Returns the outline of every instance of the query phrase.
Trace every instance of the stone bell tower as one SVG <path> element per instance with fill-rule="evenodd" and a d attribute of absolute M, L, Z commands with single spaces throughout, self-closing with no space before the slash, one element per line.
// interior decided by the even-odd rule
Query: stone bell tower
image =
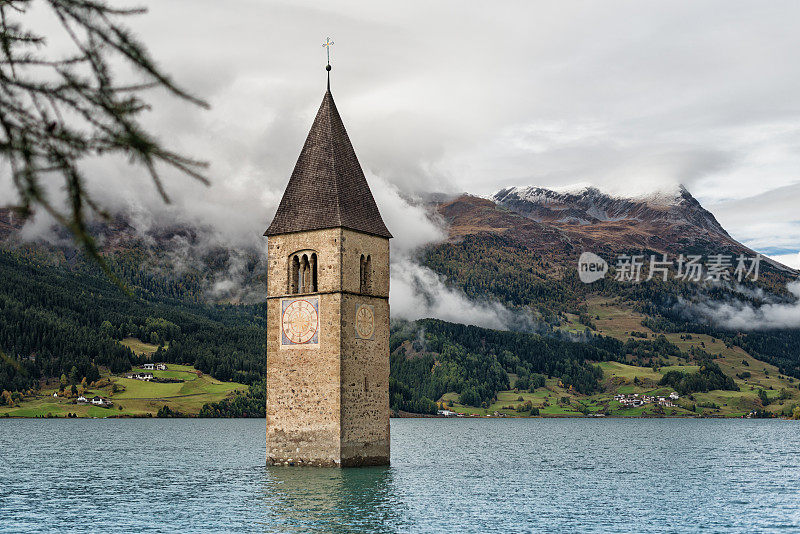
<path fill-rule="evenodd" d="M 336 107 L 329 85 L 273 220 L 265 234 L 268 239 L 267 304 L 267 462 L 273 464 L 333 466 L 387 465 L 389 461 L 389 242 L 391 236 L 382 219 Z"/>

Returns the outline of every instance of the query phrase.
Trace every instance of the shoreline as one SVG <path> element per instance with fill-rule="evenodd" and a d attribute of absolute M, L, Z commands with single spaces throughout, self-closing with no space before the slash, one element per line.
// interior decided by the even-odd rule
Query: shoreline
<path fill-rule="evenodd" d="M 720 420 L 762 420 L 768 419 L 783 420 L 796 420 L 789 417 L 757 417 L 735 416 L 704 416 L 700 415 L 690 416 L 671 415 L 655 416 L 636 416 L 614 415 L 595 416 L 575 415 L 515 416 L 444 416 L 429 414 L 415 414 L 404 411 L 402 415 L 391 415 L 389 419 L 425 419 L 484 420 L 488 419 L 499 420 L 505 420 L 526 419 L 530 420 L 545 419 L 590 419 L 594 420 L 613 419 L 640 419 L 644 420 L 659 419 L 702 419 L 709 420 L 713 419 Z M 88 417 L 84 416 L 72 417 L 60 415 L 42 416 L 17 416 L 5 414 L 0 416 L 0 421 L 4 420 L 23 419 L 38 420 L 42 419 L 97 420 L 122 419 L 157 419 L 161 420 L 176 419 L 265 419 L 265 417 L 201 417 L 197 416 L 161 417 L 145 415 L 117 415 L 106 417 Z"/>

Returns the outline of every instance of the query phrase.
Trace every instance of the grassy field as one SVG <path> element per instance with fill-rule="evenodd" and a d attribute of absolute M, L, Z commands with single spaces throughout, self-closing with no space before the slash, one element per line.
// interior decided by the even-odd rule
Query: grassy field
<path fill-rule="evenodd" d="M 800 392 L 797 380 L 781 375 L 776 367 L 757 360 L 738 347 L 726 346 L 724 342 L 707 335 L 674 333 L 664 335 L 684 353 L 693 348 L 699 348 L 712 355 L 723 372 L 734 379 L 741 391 L 714 391 L 694 393 L 678 400 L 675 407 L 660 407 L 650 404 L 634 408 L 623 407 L 613 399 L 614 395 L 635 393 L 667 397 L 673 389 L 657 385 L 664 374 L 672 370 L 688 373 L 697 372 L 700 366 L 676 357 L 664 358 L 669 364 L 656 369 L 617 362 L 597 362 L 603 373 L 602 392 L 592 395 L 582 395 L 561 387 L 556 379 L 547 379 L 545 387 L 532 392 L 511 390 L 498 392 L 496 401 L 486 408 L 477 408 L 458 404 L 458 394 L 451 392 L 446 394 L 438 401 L 455 412 L 479 416 L 530 416 L 530 412 L 520 412 L 516 409 L 529 401 L 544 417 L 569 417 L 600 413 L 611 416 L 625 417 L 702 416 L 725 417 L 742 417 L 756 409 L 763 409 L 757 391 L 762 388 L 770 401 L 764 410 L 777 414 L 792 406 L 800 405 Z M 612 300 L 596 298 L 589 301 L 589 314 L 597 327 L 597 332 L 624 341 L 631 338 L 630 332 L 646 333 L 649 340 L 659 336 L 641 325 L 642 315 Z M 583 331 L 586 327 L 577 322 L 577 316 L 566 314 L 565 331 Z M 510 382 L 513 386 L 517 379 L 514 375 Z"/>
<path fill-rule="evenodd" d="M 156 351 L 158 347 L 155 345 L 143 342 L 136 338 L 124 338 L 120 343 L 125 346 L 131 349 L 135 354 L 139 355 L 152 356 Z"/>
<path fill-rule="evenodd" d="M 205 403 L 220 401 L 237 390 L 246 390 L 246 385 L 230 382 L 222 382 L 200 372 L 190 366 L 173 364 L 168 364 L 168 371 L 153 371 L 155 377 L 179 379 L 180 383 L 156 383 L 124 378 L 124 376 L 104 376 L 101 382 L 108 382 L 104 387 L 87 389 L 83 394 L 88 398 L 98 395 L 111 401 L 114 405 L 108 409 L 87 404 L 77 404 L 74 398 L 56 397 L 51 396 L 59 389 L 54 386 L 42 388 L 37 396 L 25 398 L 21 405 L 13 407 L 0 407 L 0 416 L 27 417 L 65 416 L 71 412 L 81 417 L 91 417 L 102 418 L 106 417 L 155 415 L 162 406 L 167 405 L 171 410 L 190 415 L 196 415 Z"/>
<path fill-rule="evenodd" d="M 650 368 L 647 368 L 624 364 L 617 362 L 601 362 L 598 364 L 603 370 L 605 378 L 621 377 L 627 380 L 633 380 L 638 377 L 640 379 L 660 380 L 663 375 L 661 373 L 654 371 Z"/>
<path fill-rule="evenodd" d="M 154 377 L 159 378 L 164 378 L 177 379 L 187 381 L 196 379 L 197 375 L 194 371 L 172 370 L 170 365 L 170 369 L 163 371 L 146 371 L 153 373 Z"/>

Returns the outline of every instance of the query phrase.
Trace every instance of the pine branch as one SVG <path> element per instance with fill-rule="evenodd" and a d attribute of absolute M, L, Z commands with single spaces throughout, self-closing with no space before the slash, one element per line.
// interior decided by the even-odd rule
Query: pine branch
<path fill-rule="evenodd" d="M 170 201 L 166 187 L 157 169 L 165 164 L 205 184 L 210 183 L 203 173 L 207 163 L 171 151 L 140 124 L 139 117 L 150 108 L 142 93 L 160 87 L 178 98 L 204 108 L 209 107 L 206 103 L 179 86 L 157 66 L 144 45 L 120 21 L 126 17 L 145 14 L 145 8 L 113 8 L 104 0 L 37 0 L 53 12 L 72 43 L 73 50 L 56 55 L 48 48 L 46 38 L 24 24 L 34 0 L 0 0 L 0 157 L 9 161 L 12 182 L 19 196 L 19 205 L 11 207 L 27 215 L 38 208 L 48 213 L 60 224 L 67 228 L 89 256 L 115 281 L 88 229 L 86 209 L 102 216 L 108 215 L 91 197 L 80 169 L 82 160 L 102 155 L 115 154 L 124 155 L 135 165 L 145 169 L 159 194 L 166 203 Z M 117 84 L 110 66 L 113 60 L 131 67 L 143 78 L 133 83 Z M 47 197 L 43 184 L 58 177 L 65 187 L 67 204 L 62 208 Z"/>

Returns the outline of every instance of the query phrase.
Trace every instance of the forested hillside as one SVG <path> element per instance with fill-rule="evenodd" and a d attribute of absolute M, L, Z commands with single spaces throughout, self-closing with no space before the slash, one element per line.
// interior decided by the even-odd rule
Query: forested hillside
<path fill-rule="evenodd" d="M 620 358 L 622 351 L 622 343 L 608 338 L 593 338 L 590 343 L 579 343 L 544 337 L 534 334 L 496 331 L 435 320 L 424 320 L 412 323 L 397 323 L 390 340 L 391 360 L 390 398 L 392 409 L 416 412 L 435 412 L 437 400 L 444 394 L 452 391 L 459 394 L 462 403 L 475 406 L 487 405 L 493 401 L 498 391 L 510 388 L 508 373 L 513 373 L 526 381 L 537 375 L 556 376 L 565 384 L 583 393 L 590 393 L 598 388 L 598 380 L 603 373 L 587 362 Z"/>
<path fill-rule="evenodd" d="M 514 375 L 517 387 L 524 385 L 524 390 L 549 378 L 556 378 L 562 387 L 586 395 L 598 391 L 603 374 L 595 362 L 612 361 L 633 363 L 644 366 L 656 365 L 666 358 L 681 357 L 688 360 L 690 356 L 662 337 L 652 340 L 630 339 L 625 342 L 604 335 L 589 335 L 578 341 L 563 333 L 548 337 L 537 334 L 493 330 L 430 319 L 412 322 L 395 321 L 390 341 L 391 357 L 391 374 L 390 389 L 392 410 L 431 413 L 436 411 L 436 401 L 448 392 L 458 393 L 460 404 L 486 407 L 496 399 L 497 391 L 510 389 L 509 375 Z"/>
<path fill-rule="evenodd" d="M 31 252 L 0 250 L 0 348 L 3 354 L 0 366 L 0 390 L 19 391 L 35 387 L 41 378 L 76 375 L 78 382 L 84 377 L 90 380 L 97 375 L 99 365 L 116 372 L 127 370 L 142 359 L 117 341 L 127 337 L 135 337 L 160 346 L 158 358 L 170 362 L 187 363 L 220 379 L 251 383 L 262 377 L 265 364 L 265 342 L 263 334 L 263 306 L 201 305 L 164 297 L 146 299 L 137 295 L 143 290 L 127 280 L 135 295 L 127 295 L 96 268 L 87 266 L 71 269 L 64 264 L 51 262 L 48 256 Z"/>
<path fill-rule="evenodd" d="M 739 286 L 702 284 L 671 278 L 665 281 L 656 278 L 645 283 L 615 281 L 612 274 L 594 284 L 584 284 L 579 280 L 574 263 L 567 263 L 568 257 L 548 255 L 532 249 L 512 234 L 479 233 L 465 235 L 453 240 L 427 247 L 421 257 L 423 264 L 445 276 L 449 283 L 462 290 L 471 298 L 499 300 L 514 309 L 533 309 L 538 313 L 544 328 L 551 331 L 564 322 L 564 313 L 576 314 L 586 326 L 591 326 L 591 319 L 587 314 L 587 299 L 596 296 L 623 300 L 645 315 L 644 325 L 656 332 L 677 332 L 704 333 L 741 347 L 759 358 L 780 368 L 782 373 L 800 378 L 800 329 L 776 329 L 746 332 L 727 330 L 709 323 L 706 317 L 691 314 L 691 309 L 681 304 L 688 302 L 742 302 L 756 307 L 780 299 L 791 302 L 795 299 L 786 290 L 786 283 L 792 277 L 765 262 L 757 282 L 747 282 Z M 650 254 L 654 251 L 637 249 L 623 251 L 629 254 Z M 647 278 L 646 265 L 641 278 Z"/>

